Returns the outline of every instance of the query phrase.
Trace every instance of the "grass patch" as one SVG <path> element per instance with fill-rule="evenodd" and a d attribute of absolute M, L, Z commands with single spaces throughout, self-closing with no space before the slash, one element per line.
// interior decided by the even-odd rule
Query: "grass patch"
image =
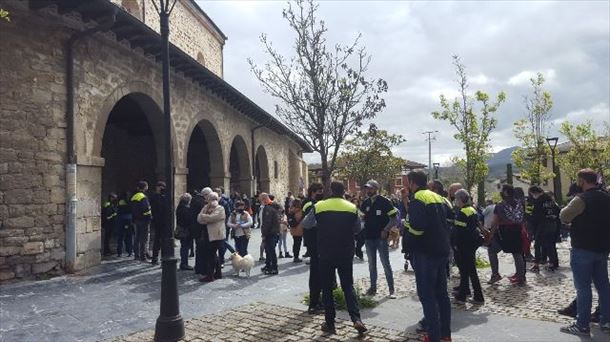
<path fill-rule="evenodd" d="M 363 294 L 362 290 L 357 286 L 355 286 L 356 295 L 360 308 L 373 308 L 377 306 L 378 302 L 367 296 Z M 333 295 L 334 301 L 336 305 L 337 310 L 346 310 L 346 305 L 345 296 L 343 291 L 339 286 L 333 290 Z M 309 294 L 305 294 L 303 301 L 304 304 L 309 305 L 310 298 Z M 319 301 L 322 303 L 322 300 Z"/>

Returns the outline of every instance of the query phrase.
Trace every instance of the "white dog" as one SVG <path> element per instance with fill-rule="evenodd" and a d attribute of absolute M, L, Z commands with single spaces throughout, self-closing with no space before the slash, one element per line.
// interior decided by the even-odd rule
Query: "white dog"
<path fill-rule="evenodd" d="M 254 265 L 254 261 L 253 257 L 249 254 L 243 257 L 242 257 L 236 252 L 232 254 L 230 258 L 232 263 L 233 269 L 235 272 L 236 276 L 240 277 L 239 276 L 240 271 L 244 271 L 249 278 L 250 276 L 250 271 Z"/>

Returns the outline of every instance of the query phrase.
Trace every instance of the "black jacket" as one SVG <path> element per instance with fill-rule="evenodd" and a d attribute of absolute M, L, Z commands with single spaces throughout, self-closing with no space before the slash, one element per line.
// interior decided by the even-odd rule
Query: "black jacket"
<path fill-rule="evenodd" d="M 573 221 L 570 234 L 572 247 L 597 252 L 606 253 L 610 252 L 610 195 L 604 191 L 597 189 L 590 189 L 578 195 L 585 203 L 585 208 L 583 213 L 575 217 Z"/>
<path fill-rule="evenodd" d="M 152 211 L 153 217 L 153 225 L 158 228 L 166 227 L 169 223 L 168 216 L 169 209 L 168 196 L 164 194 L 155 193 L 150 196 L 150 206 Z"/>
<path fill-rule="evenodd" d="M 207 235 L 207 230 L 203 229 L 204 225 L 198 223 L 196 219 L 197 216 L 201 211 L 205 204 L 205 201 L 203 197 L 199 195 L 194 195 L 191 201 L 190 208 L 190 212 L 192 216 L 192 223 L 189 230 L 190 234 L 193 239 L 197 239 L 206 238 L 203 240 L 207 240 L 207 236 L 202 236 L 202 232 Z"/>
<path fill-rule="evenodd" d="M 280 231 L 280 224 L 279 213 L 281 208 L 275 203 L 271 203 L 273 204 L 262 206 L 262 214 L 261 223 L 262 221 L 261 234 L 264 236 L 268 236 L 279 235 Z"/>

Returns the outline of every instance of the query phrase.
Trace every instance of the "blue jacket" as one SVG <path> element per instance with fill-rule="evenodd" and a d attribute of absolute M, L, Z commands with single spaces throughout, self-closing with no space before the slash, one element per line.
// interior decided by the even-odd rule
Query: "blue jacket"
<path fill-rule="evenodd" d="M 407 239 L 406 246 L 407 251 L 409 252 L 433 256 L 449 256 L 450 244 L 449 230 L 447 222 L 447 208 L 445 200 L 439 195 L 427 189 L 420 189 L 413 194 L 408 207 L 408 216 L 404 224 L 406 232 L 405 238 Z"/>

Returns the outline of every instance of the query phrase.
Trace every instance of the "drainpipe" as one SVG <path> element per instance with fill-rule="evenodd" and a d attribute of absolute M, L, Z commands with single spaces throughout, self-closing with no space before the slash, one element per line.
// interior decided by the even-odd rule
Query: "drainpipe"
<path fill-rule="evenodd" d="M 77 42 L 85 37 L 101 31 L 105 31 L 111 28 L 116 21 L 117 8 L 114 8 L 108 21 L 92 28 L 77 32 L 71 35 L 66 44 L 66 87 L 67 93 L 65 118 L 67 125 L 66 139 L 67 151 L 66 178 L 66 197 L 67 201 L 66 216 L 65 246 L 66 250 L 65 259 L 65 269 L 69 272 L 74 272 L 77 251 L 76 244 L 76 208 L 78 200 L 76 195 L 77 177 L 76 173 L 77 169 L 75 148 L 74 97 L 74 49 Z"/>
<path fill-rule="evenodd" d="M 255 196 L 256 192 L 256 160 L 255 139 L 255 131 L 259 129 L 264 127 L 264 125 L 258 125 L 251 129 L 251 144 L 252 148 L 251 152 L 252 156 L 252 175 L 251 180 L 252 178 L 251 192 L 252 192 L 251 196 Z"/>

